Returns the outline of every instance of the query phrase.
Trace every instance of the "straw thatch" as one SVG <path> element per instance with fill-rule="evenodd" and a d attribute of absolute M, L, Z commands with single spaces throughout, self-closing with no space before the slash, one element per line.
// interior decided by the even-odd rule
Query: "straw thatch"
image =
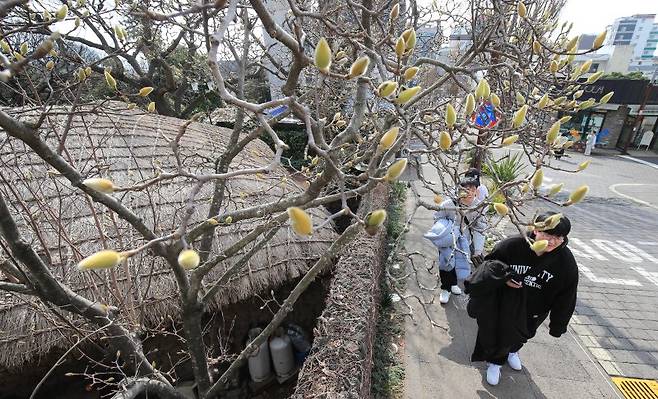
<path fill-rule="evenodd" d="M 164 261 L 147 252 L 138 255 L 114 270 L 81 273 L 74 266 L 84 257 L 104 248 L 126 250 L 145 244 L 141 236 L 126 223 L 101 205 L 95 204 L 18 140 L 9 137 L 0 129 L 0 189 L 12 205 L 23 235 L 44 258 L 58 280 L 90 299 L 119 307 L 121 322 L 130 324 L 139 329 L 157 326 L 164 319 L 175 319 L 180 314 L 175 281 Z M 71 121 L 66 108 L 50 109 L 39 130 L 52 149 L 56 149 L 66 130 L 66 150 L 61 154 L 86 177 L 108 177 L 118 186 L 131 186 L 153 177 L 160 170 L 172 172 L 176 163 L 169 141 L 175 137 L 184 121 L 126 109 L 122 103 L 111 103 L 77 108 Z M 74 341 L 71 328 L 79 338 L 85 332 L 82 321 L 63 313 L 70 320 L 64 321 L 33 297 L 16 294 L 6 294 L 0 301 L 0 368 L 9 369 L 37 359 L 52 349 L 68 347 Z M 304 273 L 336 236 L 328 223 L 309 239 L 301 238 L 284 226 L 245 266 L 241 273 L 216 295 L 210 307 L 215 309 L 271 289 Z M 156 184 L 144 190 L 114 193 L 114 197 L 134 211 L 158 236 L 170 233 L 179 226 L 188 196 L 195 181 L 180 178 Z M 303 190 L 289 178 L 284 168 L 278 168 L 266 175 L 237 177 L 229 181 L 223 210 L 237 209 L 293 195 Z M 187 170 L 196 173 L 213 173 L 215 157 L 225 148 L 231 131 L 207 124 L 191 123 L 180 143 L 180 159 Z M 231 170 L 267 165 L 273 157 L 272 151 L 262 141 L 251 142 L 231 163 Z M 213 255 L 242 238 L 259 221 L 249 221 L 216 228 Z M 205 185 L 195 198 L 196 208 L 191 220 L 195 223 L 206 219 L 213 187 L 212 182 Z M 23 109 L 4 110 L 24 121 L 35 121 L 40 111 Z M 234 260 L 220 264 L 206 279 L 209 286 Z M 326 217 L 324 210 L 316 209 L 311 211 L 316 221 Z"/>

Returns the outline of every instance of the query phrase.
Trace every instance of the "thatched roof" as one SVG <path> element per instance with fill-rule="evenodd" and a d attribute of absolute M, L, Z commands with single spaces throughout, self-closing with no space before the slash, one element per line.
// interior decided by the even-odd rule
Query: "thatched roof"
<path fill-rule="evenodd" d="M 3 180 L 0 189 L 12 204 L 23 235 L 44 257 L 59 280 L 89 298 L 119 307 L 124 322 L 146 327 L 158 325 L 164 319 L 176 319 L 179 313 L 175 280 L 162 260 L 146 253 L 131 258 L 126 266 L 107 271 L 80 273 L 75 266 L 84 257 L 106 247 L 121 250 L 134 248 L 145 243 L 137 232 L 103 206 L 92 204 L 82 192 L 57 173 L 20 141 L 9 137 L 0 129 L 0 168 Z M 106 103 L 99 107 L 86 106 L 78 109 L 70 122 L 64 109 L 51 109 L 40 130 L 51 147 L 56 149 L 66 127 L 70 123 L 63 156 L 87 177 L 108 177 L 118 186 L 130 186 L 153 177 L 159 168 L 170 173 L 176 161 L 168 142 L 175 137 L 184 120 L 127 110 L 121 103 Z M 336 236 L 332 227 L 328 224 L 309 239 L 301 238 L 285 226 L 247 263 L 242 272 L 217 294 L 211 307 L 217 308 L 271 289 L 304 273 Z M 0 368 L 16 367 L 57 347 L 64 348 L 75 342 L 69 326 L 33 297 L 6 293 L 0 300 Z M 178 227 L 193 181 L 180 178 L 157 184 L 142 191 L 114 193 L 115 197 L 135 211 L 156 234 L 166 234 Z M 245 176 L 229 180 L 224 209 L 237 209 L 299 193 L 302 189 L 289 178 L 284 168 L 278 168 L 268 175 Z M 181 160 L 188 171 L 210 173 L 214 172 L 214 160 L 226 145 L 231 130 L 206 124 L 192 123 L 181 141 Z M 267 165 L 274 155 L 266 144 L 257 140 L 251 142 L 230 165 L 232 169 Z M 243 237 L 258 220 L 216 228 L 213 252 L 217 252 Z M 191 220 L 198 222 L 206 219 L 213 186 L 210 182 L 196 196 L 197 207 Z M 34 120 L 37 110 L 15 109 L 5 110 L 25 121 Z M 231 264 L 224 263 L 206 278 L 210 285 Z M 327 216 L 324 210 L 311 211 L 317 221 Z M 72 319 L 74 325 L 81 326 L 80 320 Z"/>

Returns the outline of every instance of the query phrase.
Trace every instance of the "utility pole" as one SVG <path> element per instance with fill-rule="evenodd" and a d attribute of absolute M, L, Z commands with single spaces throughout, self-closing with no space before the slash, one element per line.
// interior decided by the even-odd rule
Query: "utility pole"
<path fill-rule="evenodd" d="M 656 74 L 658 73 L 658 69 L 654 69 L 652 76 L 646 86 L 643 99 L 638 110 L 638 116 L 636 120 L 635 124 L 624 145 L 622 152 L 622 154 L 627 155 L 630 144 L 640 128 L 643 120 L 643 111 L 652 89 L 654 82 L 656 78 Z"/>

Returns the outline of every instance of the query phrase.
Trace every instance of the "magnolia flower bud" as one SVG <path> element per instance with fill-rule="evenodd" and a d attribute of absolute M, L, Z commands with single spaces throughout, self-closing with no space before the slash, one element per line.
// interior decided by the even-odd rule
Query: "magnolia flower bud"
<path fill-rule="evenodd" d="M 606 104 L 612 97 L 614 95 L 614 91 L 611 91 L 602 97 L 599 102 L 602 104 Z"/>
<path fill-rule="evenodd" d="M 538 240 L 531 244 L 530 247 L 537 255 L 540 255 L 548 246 L 548 241 L 546 240 Z"/>
<path fill-rule="evenodd" d="M 517 104 L 522 105 L 524 105 L 526 102 L 525 97 L 521 94 L 518 92 L 516 92 L 515 97 Z"/>
<path fill-rule="evenodd" d="M 149 102 L 149 105 L 148 103 L 147 108 L 148 112 L 154 112 L 156 108 L 156 106 L 155 102 Z"/>
<path fill-rule="evenodd" d="M 216 219 L 214 218 L 210 218 L 206 220 L 207 223 L 212 226 L 217 226 L 219 223 L 220 222 Z"/>
<path fill-rule="evenodd" d="M 551 196 L 555 195 L 561 191 L 564 185 L 564 183 L 558 183 L 560 184 L 556 184 L 551 187 L 548 193 L 549 196 Z"/>
<path fill-rule="evenodd" d="M 445 121 L 445 122 L 448 127 L 453 127 L 456 122 L 456 112 L 452 104 L 448 103 L 446 108 Z"/>
<path fill-rule="evenodd" d="M 472 114 L 475 108 L 475 100 L 473 94 L 469 93 L 466 98 L 466 99 L 465 111 L 467 119 Z"/>
<path fill-rule="evenodd" d="M 517 128 L 521 126 L 524 122 L 528 107 L 527 105 L 523 105 L 518 111 L 516 111 L 513 117 L 512 124 L 513 128 Z"/>
<path fill-rule="evenodd" d="M 94 190 L 105 194 L 109 194 L 114 192 L 115 188 L 112 181 L 108 179 L 100 178 L 91 178 L 83 180 L 82 184 Z"/>
<path fill-rule="evenodd" d="M 383 150 L 387 150 L 392 147 L 399 133 L 399 128 L 400 127 L 397 126 L 393 127 L 383 135 L 380 141 L 379 146 L 380 150 L 385 151 Z"/>
<path fill-rule="evenodd" d="M 484 98 L 485 96 L 485 89 L 486 89 L 485 85 L 488 86 L 488 82 L 486 82 L 486 78 L 485 80 L 484 78 L 479 81 L 475 91 L 475 96 L 477 99 Z"/>
<path fill-rule="evenodd" d="M 501 99 L 495 94 L 491 94 L 491 103 L 497 108 L 501 107 L 500 106 Z"/>
<path fill-rule="evenodd" d="M 533 53 L 535 54 L 539 54 L 541 51 L 541 45 L 539 41 L 538 40 L 534 40 L 532 47 L 533 49 Z"/>
<path fill-rule="evenodd" d="M 378 86 L 377 92 L 380 97 L 387 97 L 391 95 L 397 88 L 398 86 L 397 82 L 391 81 L 385 81 Z"/>
<path fill-rule="evenodd" d="M 345 51 L 341 50 L 339 51 L 338 51 L 334 57 L 336 60 L 340 60 L 348 55 L 347 54 Z"/>
<path fill-rule="evenodd" d="M 53 64 L 55 63 L 51 60 L 47 62 L 46 65 L 47 70 L 52 71 L 50 70 L 54 69 L 55 64 Z"/>
<path fill-rule="evenodd" d="M 392 8 L 390 14 L 390 18 L 391 24 L 399 15 L 399 3 L 396 3 Z"/>
<path fill-rule="evenodd" d="M 387 216 L 386 210 L 382 209 L 378 209 L 367 214 L 364 220 L 366 226 L 377 227 L 381 226 L 384 222 Z"/>
<path fill-rule="evenodd" d="M 200 260 L 199 254 L 195 250 L 191 249 L 185 249 L 180 252 L 177 259 L 178 263 L 182 268 L 186 270 L 190 270 L 199 266 Z"/>
<path fill-rule="evenodd" d="M 81 24 L 81 20 L 80 17 L 76 17 L 75 20 L 74 25 L 77 29 Z"/>
<path fill-rule="evenodd" d="M 109 87 L 114 90 L 117 90 L 117 83 L 115 79 L 113 77 L 110 72 L 106 70 L 104 73 L 105 79 Z"/>
<path fill-rule="evenodd" d="M 404 79 L 408 81 L 414 78 L 419 70 L 419 68 L 417 67 L 411 67 L 407 69 L 406 69 L 403 75 Z"/>
<path fill-rule="evenodd" d="M 401 37 L 403 36 L 399 37 L 396 43 L 395 50 L 396 54 L 398 58 L 402 58 L 404 54 L 406 47 L 405 41 L 403 37 Z"/>
<path fill-rule="evenodd" d="M 405 30 L 402 34 L 403 39 L 404 37 L 406 51 L 407 50 L 413 50 L 416 44 L 417 39 L 415 30 L 412 28 Z"/>
<path fill-rule="evenodd" d="M 557 61 L 553 60 L 550 62 L 549 69 L 551 73 L 553 73 L 557 72 L 558 68 L 559 70 L 559 65 Z"/>
<path fill-rule="evenodd" d="M 575 52 L 575 48 L 578 42 L 579 36 L 576 36 L 571 39 L 570 40 L 566 46 L 567 51 L 568 53 L 572 53 Z"/>
<path fill-rule="evenodd" d="M 530 183 L 535 190 L 539 189 L 541 187 L 543 180 L 544 175 L 542 169 L 537 169 L 539 170 L 536 170 L 531 180 L 530 179 Z"/>
<path fill-rule="evenodd" d="M 324 37 L 322 37 L 316 46 L 315 51 L 315 56 L 314 61 L 317 68 L 322 72 L 328 73 L 331 63 L 331 58 L 332 58 L 330 46 Z"/>
<path fill-rule="evenodd" d="M 350 79 L 363 75 L 366 71 L 370 61 L 367 56 L 363 56 L 359 58 L 351 65 L 349 74 L 348 74 L 347 78 Z"/>
<path fill-rule="evenodd" d="M 404 104 L 411 100 L 421 89 L 421 87 L 419 86 L 415 86 L 410 88 L 402 90 L 398 95 L 394 101 L 398 104 Z"/>
<path fill-rule="evenodd" d="M 599 34 L 595 39 L 592 46 L 592 49 L 596 50 L 597 49 L 601 47 L 602 47 L 603 44 L 607 34 L 607 30 L 605 30 Z"/>
<path fill-rule="evenodd" d="M 514 134 L 516 135 L 512 135 L 506 138 L 502 141 L 502 146 L 506 146 L 510 145 L 514 143 L 518 140 L 519 136 L 518 134 Z"/>
<path fill-rule="evenodd" d="M 9 54 L 11 54 L 11 49 L 7 41 L 3 40 L 0 40 L 0 47 L 4 53 Z"/>
<path fill-rule="evenodd" d="M 26 58 L 23 55 L 18 52 L 14 52 L 14 58 L 19 62 L 23 61 Z"/>
<path fill-rule="evenodd" d="M 60 21 L 65 19 L 67 15 L 69 10 L 67 5 L 65 4 L 61 6 L 56 13 L 56 19 Z"/>
<path fill-rule="evenodd" d="M 504 216 L 508 214 L 509 210 L 509 209 L 505 204 L 501 203 L 494 203 L 493 207 L 494 207 L 495 210 L 499 215 Z"/>
<path fill-rule="evenodd" d="M 561 124 L 563 124 L 571 120 L 572 116 L 571 116 L 567 115 L 569 116 L 564 116 L 558 120 Z"/>
<path fill-rule="evenodd" d="M 546 94 L 544 94 L 538 102 L 537 104 L 538 108 L 542 109 L 545 108 L 548 103 L 549 99 L 547 92 Z"/>
<path fill-rule="evenodd" d="M 588 77 L 586 84 L 591 84 L 596 82 L 604 73 L 604 71 L 599 71 L 595 73 Z"/>
<path fill-rule="evenodd" d="M 440 133 L 439 140 L 439 144 L 441 149 L 445 151 L 449 149 L 451 147 L 452 143 L 452 139 L 450 135 L 447 131 L 443 131 Z"/>
<path fill-rule="evenodd" d="M 81 82 L 85 80 L 87 76 L 86 75 L 84 69 L 78 69 L 77 72 L 78 78 Z"/>
<path fill-rule="evenodd" d="M 530 187 L 527 183 L 523 183 L 520 188 L 521 193 L 526 194 L 524 193 L 528 193 L 530 189 Z"/>
<path fill-rule="evenodd" d="M 576 99 L 581 97 L 584 93 L 584 91 L 583 90 L 579 90 L 577 91 L 573 94 L 573 98 Z"/>
<path fill-rule="evenodd" d="M 517 11 L 518 15 L 522 18 L 525 18 L 527 14 L 527 9 L 523 1 L 520 1 L 517 6 Z"/>
<path fill-rule="evenodd" d="M 28 46 L 29 45 L 25 42 L 21 44 L 19 50 L 21 55 L 25 56 L 29 50 Z"/>
<path fill-rule="evenodd" d="M 547 132 L 546 141 L 548 145 L 552 145 L 556 140 L 558 136 L 561 125 L 560 121 L 556 121 Z"/>
<path fill-rule="evenodd" d="M 591 99 L 588 100 L 579 104 L 578 108 L 581 110 L 583 110 L 591 107 L 596 103 L 595 100 Z"/>
<path fill-rule="evenodd" d="M 587 160 L 579 164 L 577 171 L 581 171 L 585 169 L 590 165 L 591 161 L 592 160 Z"/>
<path fill-rule="evenodd" d="M 147 96 L 152 92 L 154 88 L 152 87 L 144 87 L 140 89 L 138 95 L 142 97 L 146 97 Z"/>
<path fill-rule="evenodd" d="M 50 21 L 52 17 L 49 11 L 48 10 L 44 10 L 43 13 L 43 17 L 44 21 L 48 22 Z"/>
<path fill-rule="evenodd" d="M 538 230 L 543 231 L 554 229 L 559 223 L 563 215 L 561 213 L 557 213 L 557 214 L 552 215 L 545 219 L 541 224 L 541 228 L 538 228 Z"/>
<path fill-rule="evenodd" d="M 557 98 L 553 101 L 554 105 L 558 106 L 562 104 L 566 99 L 565 95 Z"/>
<path fill-rule="evenodd" d="M 296 207 L 290 207 L 286 209 L 291 222 L 291 226 L 293 230 L 297 234 L 305 236 L 311 236 L 313 231 L 313 226 L 311 216 L 306 213 L 305 211 L 300 208 Z"/>
<path fill-rule="evenodd" d="M 385 176 L 384 175 L 384 180 L 391 182 L 397 180 L 405 170 L 407 163 L 407 158 L 402 158 L 393 163 L 388 169 Z"/>
<path fill-rule="evenodd" d="M 586 185 L 582 185 L 575 190 L 570 194 L 568 202 L 564 205 L 570 205 L 575 204 L 583 200 L 588 192 L 590 188 Z"/>
<path fill-rule="evenodd" d="M 111 268 L 116 266 L 125 258 L 119 253 L 113 250 L 104 250 L 96 253 L 87 257 L 78 263 L 78 269 L 81 271 L 103 269 Z"/>
<path fill-rule="evenodd" d="M 580 66 L 579 71 L 582 74 L 587 72 L 590 70 L 593 61 L 591 59 L 586 61 Z"/>
<path fill-rule="evenodd" d="M 228 216 L 224 219 L 224 223 L 226 224 L 230 224 L 234 221 L 233 220 L 232 216 Z"/>

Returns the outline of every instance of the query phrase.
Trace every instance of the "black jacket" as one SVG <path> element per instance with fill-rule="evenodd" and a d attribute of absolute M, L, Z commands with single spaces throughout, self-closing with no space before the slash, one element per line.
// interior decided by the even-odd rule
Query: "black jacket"
<path fill-rule="evenodd" d="M 539 256 L 532 251 L 523 237 L 517 236 L 502 240 L 485 259 L 501 261 L 510 266 L 522 278 L 523 290 L 526 294 L 527 300 L 526 306 L 529 317 L 536 316 L 544 316 L 550 311 L 549 333 L 557 338 L 567 330 L 567 326 L 575 308 L 578 282 L 578 268 L 573 255 L 567 246 L 567 238 L 562 245 L 552 251 Z"/>
<path fill-rule="evenodd" d="M 478 334 L 474 350 L 471 357 L 471 361 L 482 361 L 500 357 L 507 354 L 514 345 L 526 342 L 528 335 L 525 291 L 521 289 L 514 289 L 506 286 L 505 282 L 511 278 L 517 278 L 516 273 L 507 265 L 501 262 L 489 260 L 480 265 L 465 282 L 465 292 L 471 296 L 467 308 L 468 314 L 477 320 L 478 326 Z"/>

